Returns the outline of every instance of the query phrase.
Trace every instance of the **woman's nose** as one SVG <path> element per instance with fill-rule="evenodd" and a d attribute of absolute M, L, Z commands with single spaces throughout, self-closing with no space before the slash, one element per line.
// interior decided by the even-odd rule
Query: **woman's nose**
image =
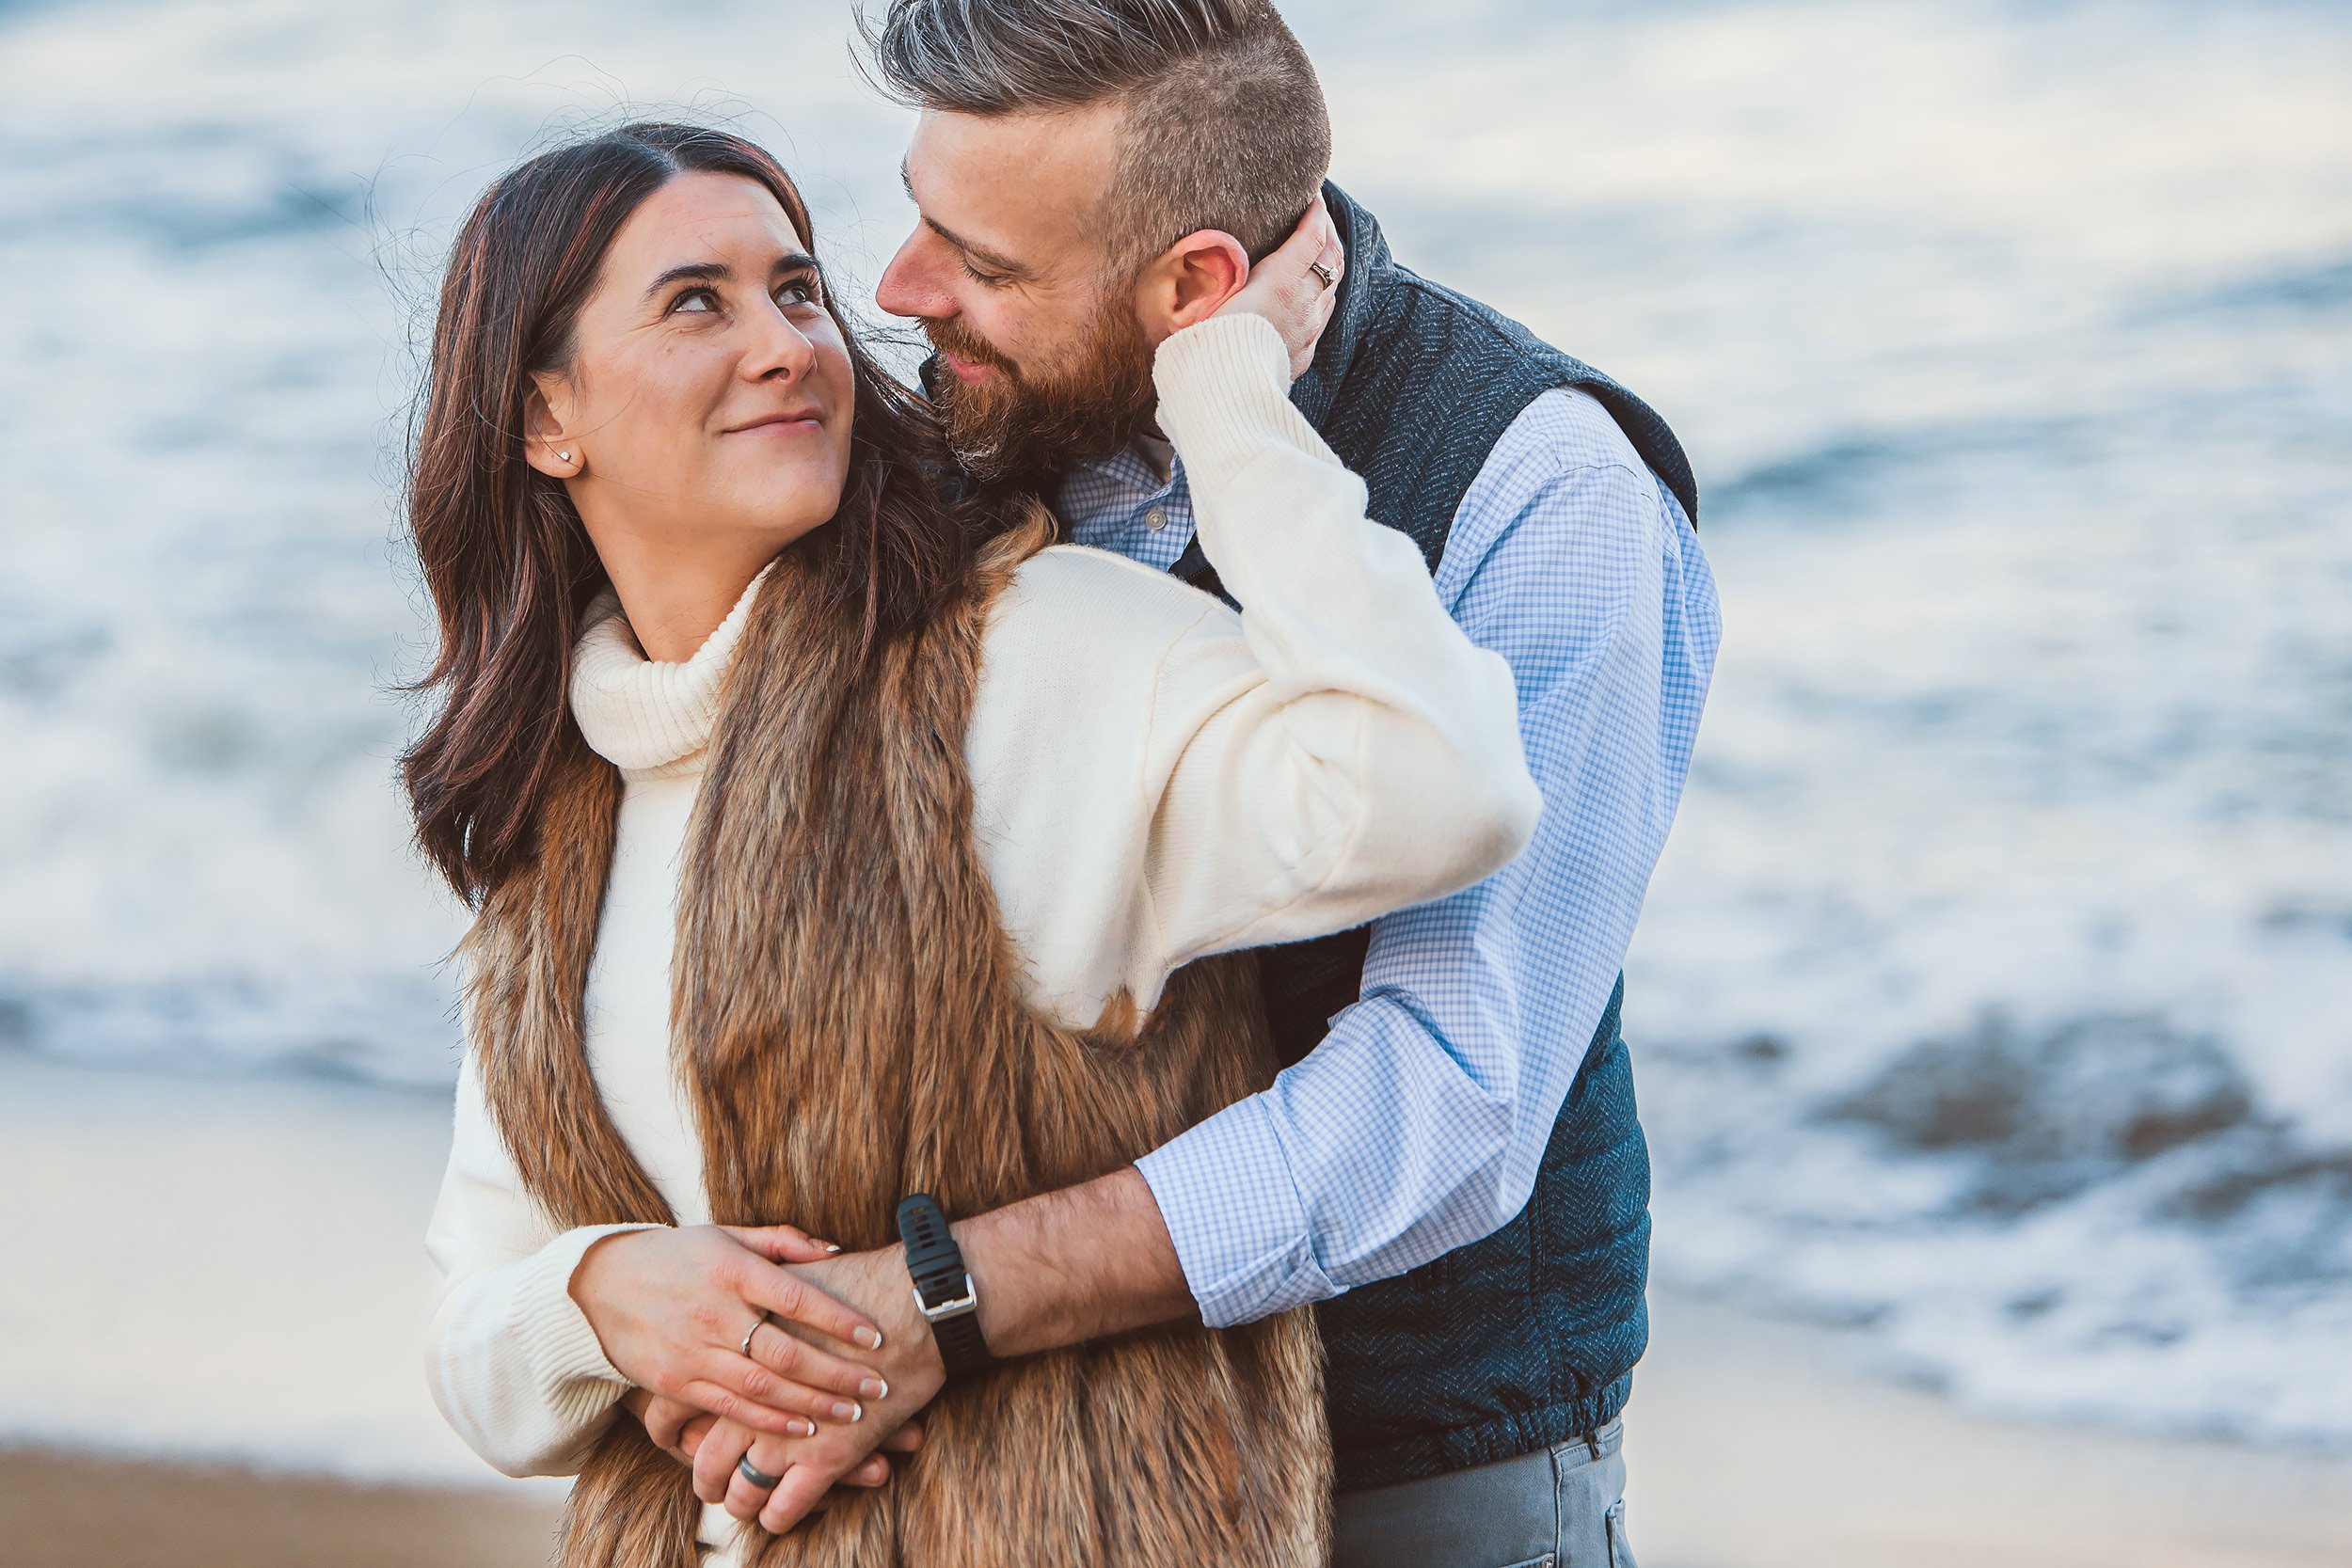
<path fill-rule="evenodd" d="M 817 355 L 813 342 L 781 309 L 771 309 L 760 317 L 758 341 L 750 348 L 744 369 L 748 378 L 756 380 L 777 375 L 790 381 L 806 373 Z"/>

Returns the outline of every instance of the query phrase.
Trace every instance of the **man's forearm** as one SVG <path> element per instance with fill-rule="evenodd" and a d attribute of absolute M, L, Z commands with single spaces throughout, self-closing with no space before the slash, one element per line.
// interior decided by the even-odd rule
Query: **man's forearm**
<path fill-rule="evenodd" d="M 953 1228 L 978 1292 L 979 1324 L 992 1351 L 1002 1357 L 1028 1354 L 1178 1319 L 1198 1318 L 1197 1307 L 1152 1193 L 1136 1169 L 1130 1166 L 1079 1186 L 1030 1198 L 954 1225 Z"/>

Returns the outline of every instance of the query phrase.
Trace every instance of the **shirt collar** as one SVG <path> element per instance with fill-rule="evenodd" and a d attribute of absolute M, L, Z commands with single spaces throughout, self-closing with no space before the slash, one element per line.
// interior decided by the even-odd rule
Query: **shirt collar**
<path fill-rule="evenodd" d="M 1072 465 L 1053 495 L 1053 507 L 1070 542 L 1114 552 L 1162 570 L 1174 565 L 1194 535 L 1194 517 L 1189 489 L 1181 462 L 1169 448 L 1166 473 L 1156 470 L 1148 452 L 1131 446 Z"/>

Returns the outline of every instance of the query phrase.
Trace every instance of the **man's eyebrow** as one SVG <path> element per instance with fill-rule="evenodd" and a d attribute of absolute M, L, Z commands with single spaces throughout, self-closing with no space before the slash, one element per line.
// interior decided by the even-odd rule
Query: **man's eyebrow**
<path fill-rule="evenodd" d="M 1030 269 L 1014 260 L 956 234 L 926 215 L 922 221 L 944 240 L 992 269 L 1012 278 L 1025 278 L 1030 275 Z"/>
<path fill-rule="evenodd" d="M 924 214 L 921 221 L 942 239 L 994 270 L 1013 278 L 1026 278 L 1029 275 L 1029 269 L 1009 257 L 959 236 Z M 914 199 L 909 163 L 903 156 L 899 167 L 901 182 L 911 201 Z"/>
<path fill-rule="evenodd" d="M 650 297 L 681 281 L 715 282 L 723 281 L 733 277 L 733 270 L 723 262 L 706 261 L 674 266 L 657 277 L 645 291 L 646 297 Z M 777 277 L 799 272 L 819 272 L 819 266 L 815 258 L 804 252 L 786 252 L 771 265 L 771 274 Z"/>

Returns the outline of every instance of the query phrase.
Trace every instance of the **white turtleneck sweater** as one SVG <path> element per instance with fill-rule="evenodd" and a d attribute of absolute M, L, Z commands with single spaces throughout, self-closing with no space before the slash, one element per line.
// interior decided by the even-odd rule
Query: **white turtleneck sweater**
<path fill-rule="evenodd" d="M 1365 492 L 1287 401 L 1288 354 L 1268 323 L 1220 316 L 1173 336 L 1158 352 L 1160 419 L 1191 478 L 1201 545 L 1245 613 L 1120 556 L 1073 546 L 1049 547 L 1025 563 L 992 610 L 967 744 L 980 850 L 1035 1007 L 1071 1028 L 1091 1025 L 1122 988 L 1148 1010 L 1175 969 L 1203 955 L 1326 934 L 1465 887 L 1510 861 L 1531 835 L 1541 802 L 1519 749 L 1513 679 L 1500 657 L 1473 647 L 1439 603 L 1414 545 L 1364 516 Z M 584 736 L 624 777 L 617 839 L 587 992 L 587 1053 L 596 1086 L 631 1149 L 684 1225 L 708 1221 L 697 1132 L 672 1064 L 668 1011 L 677 867 L 722 687 L 757 583 L 688 662 L 649 662 L 609 594 L 579 643 L 570 701 Z M 612 1227 L 556 1231 L 532 1202 L 488 1116 L 469 1052 L 459 1087 L 453 1147 L 427 1243 L 444 1279 L 429 1332 L 428 1374 L 442 1412 L 477 1452 L 510 1475 L 569 1473 L 627 1388 L 567 1290 L 581 1255 Z M 704 1540 L 729 1543 L 733 1521 L 711 1510 Z"/>

